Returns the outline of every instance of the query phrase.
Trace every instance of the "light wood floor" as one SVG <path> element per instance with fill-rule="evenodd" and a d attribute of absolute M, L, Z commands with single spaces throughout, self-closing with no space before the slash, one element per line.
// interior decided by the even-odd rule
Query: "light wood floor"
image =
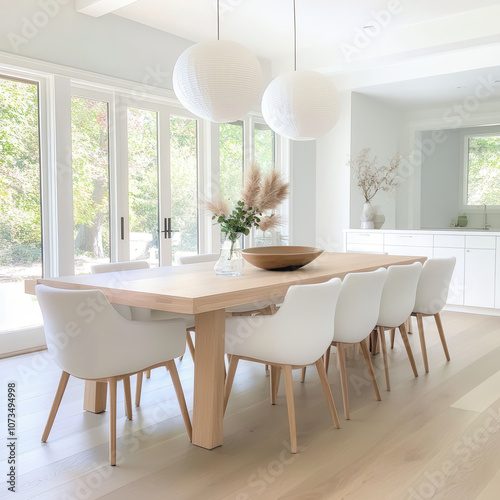
<path fill-rule="evenodd" d="M 362 355 L 348 359 L 351 421 L 344 421 L 339 376 L 333 354 L 329 378 L 341 419 L 341 430 L 334 429 L 315 368 L 309 368 L 305 384 L 299 383 L 300 371 L 294 372 L 299 453 L 292 457 L 288 450 L 288 422 L 283 386 L 279 391 L 277 406 L 269 405 L 269 378 L 264 375 L 262 366 L 242 362 L 237 372 L 224 424 L 224 446 L 209 452 L 189 444 L 169 377 L 164 370 L 155 370 L 144 384 L 141 408 L 135 409 L 133 422 L 125 420 L 121 384 L 117 428 L 118 466 L 113 468 L 108 465 L 108 414 L 93 415 L 82 411 L 83 382 L 71 379 L 47 444 L 39 442 L 60 375 L 45 351 L 0 361 L 3 398 L 6 393 L 5 380 L 17 380 L 19 421 L 18 492 L 14 496 L 5 489 L 7 447 L 0 447 L 1 498 L 52 500 L 57 499 L 235 499 L 412 499 L 495 500 L 500 498 L 500 386 L 495 383 L 500 371 L 500 317 L 445 312 L 442 316 L 452 360 L 447 364 L 431 317 L 425 319 L 431 373 L 424 375 L 417 334 L 410 336 L 420 375 L 415 380 L 400 340 L 390 354 L 392 391 L 386 392 L 381 354 L 373 357 L 383 400 L 377 403 L 364 368 Z M 190 410 L 192 406 L 193 366 L 188 354 L 178 366 Z M 6 435 L 4 399 L 0 403 L 2 438 Z"/>

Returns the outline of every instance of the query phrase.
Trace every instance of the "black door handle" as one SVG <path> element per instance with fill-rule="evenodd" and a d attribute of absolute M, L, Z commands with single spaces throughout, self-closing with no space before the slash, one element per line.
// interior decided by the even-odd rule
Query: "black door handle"
<path fill-rule="evenodd" d="M 171 219 L 169 216 L 168 218 L 164 218 L 164 229 L 160 232 L 164 233 L 164 238 L 166 239 L 168 238 L 169 240 L 172 236 L 172 232 L 177 232 L 177 230 L 173 230 L 171 227 Z"/>

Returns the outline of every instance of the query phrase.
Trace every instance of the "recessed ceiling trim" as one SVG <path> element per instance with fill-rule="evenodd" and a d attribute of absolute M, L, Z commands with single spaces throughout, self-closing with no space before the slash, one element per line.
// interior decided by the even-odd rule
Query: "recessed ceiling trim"
<path fill-rule="evenodd" d="M 92 16 L 93 17 L 99 17 L 136 2 L 138 0 L 76 0 L 75 5 L 77 12 Z"/>

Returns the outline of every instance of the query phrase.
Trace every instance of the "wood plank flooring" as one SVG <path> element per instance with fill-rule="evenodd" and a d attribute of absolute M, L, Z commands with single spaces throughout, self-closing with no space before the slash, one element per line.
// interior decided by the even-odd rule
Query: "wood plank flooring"
<path fill-rule="evenodd" d="M 16 495 L 9 492 L 4 478 L 0 484 L 0 498 L 51 500 L 201 499 L 205 500 L 288 499 L 419 500 L 423 499 L 490 500 L 500 499 L 500 387 L 493 382 L 500 376 L 500 318 L 444 311 L 443 322 L 452 360 L 446 363 L 433 318 L 424 318 L 430 369 L 425 375 L 417 334 L 409 335 L 420 376 L 414 379 L 400 336 L 389 354 L 392 392 L 382 391 L 382 402 L 376 402 L 362 355 L 351 352 L 347 361 L 350 397 L 351 421 L 344 420 L 339 376 L 333 350 L 328 378 L 341 419 L 341 429 L 335 430 L 315 368 L 308 368 L 305 384 L 300 383 L 300 370 L 293 372 L 299 454 L 290 455 L 288 422 L 283 380 L 279 389 L 276 407 L 270 405 L 269 383 L 262 366 L 240 361 L 224 423 L 224 446 L 210 451 L 189 444 L 170 378 L 164 369 L 154 370 L 151 379 L 144 379 L 141 407 L 133 410 L 133 421 L 126 421 L 122 384 L 118 386 L 117 467 L 108 466 L 108 412 L 96 415 L 82 411 L 84 382 L 71 378 L 47 444 L 39 442 L 60 376 L 46 351 L 1 360 L 0 437 L 6 437 L 6 381 L 15 380 L 18 385 L 18 474 Z M 182 362 L 176 361 L 190 411 L 193 397 L 193 365 L 188 351 Z M 372 357 L 381 390 L 385 385 L 381 353 Z M 0 472 L 5 479 L 8 449 L 0 446 Z"/>

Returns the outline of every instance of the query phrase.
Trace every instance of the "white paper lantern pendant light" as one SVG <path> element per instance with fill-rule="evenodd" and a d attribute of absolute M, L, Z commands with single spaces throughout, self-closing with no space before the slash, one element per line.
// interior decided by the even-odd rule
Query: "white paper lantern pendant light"
<path fill-rule="evenodd" d="M 263 85 L 263 72 L 257 57 L 245 47 L 237 42 L 220 40 L 219 20 L 220 14 L 219 0 L 217 0 L 217 40 L 199 43 L 192 46 L 182 53 L 175 64 L 173 74 L 173 89 L 178 99 L 184 107 L 200 118 L 219 123 L 232 122 L 241 118 L 252 109 L 262 95 Z"/>
<path fill-rule="evenodd" d="M 297 54 L 296 13 L 295 0 L 293 0 L 294 22 L 294 71 L 282 75 L 274 79 L 265 90 L 262 101 L 262 112 L 265 120 L 271 129 L 281 136 L 297 141 L 314 140 L 326 134 L 337 123 L 339 116 L 339 94 L 333 83 L 323 74 L 313 71 L 297 71 Z"/>

